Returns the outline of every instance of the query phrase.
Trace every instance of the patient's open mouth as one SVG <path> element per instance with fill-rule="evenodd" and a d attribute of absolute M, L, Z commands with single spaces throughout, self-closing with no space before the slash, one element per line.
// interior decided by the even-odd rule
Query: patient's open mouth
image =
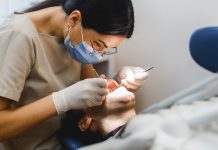
<path fill-rule="evenodd" d="M 115 80 L 111 79 L 107 79 L 107 87 L 109 91 L 110 92 L 111 92 L 118 88 L 119 85 L 118 84 Z"/>
<path fill-rule="evenodd" d="M 85 132 L 89 127 L 91 123 L 92 119 L 92 118 L 86 115 L 84 115 L 80 120 L 78 124 L 79 127 L 82 132 Z M 111 92 L 112 92 L 120 86 L 118 84 L 115 80 L 107 78 L 105 75 L 101 75 L 100 77 L 106 79 L 107 81 L 107 87 L 110 93 Z"/>

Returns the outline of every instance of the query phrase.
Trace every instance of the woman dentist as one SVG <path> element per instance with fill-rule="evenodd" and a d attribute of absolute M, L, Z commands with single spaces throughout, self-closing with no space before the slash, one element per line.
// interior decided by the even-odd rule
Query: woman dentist
<path fill-rule="evenodd" d="M 79 80 L 82 78 L 88 78 L 92 71 L 92 64 L 98 63 L 102 58 L 103 55 L 116 53 L 118 45 L 126 38 L 130 38 L 133 32 L 134 24 L 134 14 L 131 0 L 47 0 L 27 10 L 22 14 L 12 14 L 0 27 L 0 142 L 2 140 L 6 149 L 27 150 L 62 149 L 56 138 L 55 134 L 60 125 L 62 114 L 69 110 L 84 109 L 89 107 L 101 105 L 108 92 L 105 79 L 97 78 Z M 124 67 L 116 76 L 119 81 L 128 89 L 134 91 L 138 89 L 147 77 L 147 73 L 134 74 L 144 70 L 136 67 Z M 126 75 L 132 74 L 131 79 Z"/>

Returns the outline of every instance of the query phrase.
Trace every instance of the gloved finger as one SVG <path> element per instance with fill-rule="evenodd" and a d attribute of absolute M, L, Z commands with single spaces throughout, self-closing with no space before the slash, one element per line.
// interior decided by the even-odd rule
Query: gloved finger
<path fill-rule="evenodd" d="M 90 101 L 95 105 L 101 104 L 102 103 L 104 99 L 103 100 L 104 96 L 95 95 L 95 96 L 89 98 Z"/>
<path fill-rule="evenodd" d="M 100 98 L 95 97 L 97 98 L 90 98 L 87 102 L 88 107 L 98 106 L 102 104 L 103 102 L 103 100 L 99 97 Z"/>
<path fill-rule="evenodd" d="M 97 95 L 96 97 L 95 95 L 95 100 L 99 102 L 103 102 L 103 101 L 105 97 L 105 95 L 103 96 Z"/>
<path fill-rule="evenodd" d="M 107 80 L 105 79 L 99 78 L 95 78 L 94 80 L 93 78 L 93 83 L 94 81 L 96 85 L 103 88 L 107 88 Z"/>
<path fill-rule="evenodd" d="M 140 72 L 142 73 L 138 73 L 133 76 L 135 78 L 133 79 L 142 80 L 146 80 L 148 78 L 149 74 L 148 72 Z"/>
<path fill-rule="evenodd" d="M 125 95 L 125 98 L 121 99 L 120 102 L 124 103 L 128 103 L 134 100 L 135 99 L 135 95 L 131 92 L 127 90 L 126 89 L 126 88 L 121 86 L 121 88 L 120 86 L 117 90 L 116 88 L 116 93 L 117 91 L 120 95 L 121 94 Z"/>
<path fill-rule="evenodd" d="M 142 86 L 145 82 L 145 80 L 139 80 L 135 79 L 134 81 L 136 82 L 134 83 L 140 86 Z"/>
<path fill-rule="evenodd" d="M 114 101 L 118 102 L 127 103 L 134 100 L 135 99 L 135 95 L 131 92 L 127 90 L 124 86 L 121 86 L 119 87 L 115 90 L 107 95 L 107 99 L 106 102 L 110 102 Z"/>
<path fill-rule="evenodd" d="M 127 77 L 125 80 L 128 82 L 126 83 L 136 86 L 141 86 L 144 82 L 144 80 L 137 80 L 133 78 L 135 77 Z"/>
<path fill-rule="evenodd" d="M 137 74 L 145 71 L 143 68 L 139 67 L 133 67 L 134 73 L 135 74 Z"/>
<path fill-rule="evenodd" d="M 127 69 L 125 73 L 126 73 L 126 77 L 130 76 L 134 76 L 133 70 L 129 69 Z"/>
<path fill-rule="evenodd" d="M 109 92 L 110 91 L 106 88 L 96 88 L 96 93 L 100 96 L 104 96 L 108 94 Z"/>
<path fill-rule="evenodd" d="M 124 78 L 122 81 L 121 79 L 121 85 L 122 85 L 127 88 L 127 89 L 132 91 L 136 91 L 140 86 L 137 86 L 127 82 Z"/>
<path fill-rule="evenodd" d="M 126 77 L 127 82 L 130 84 L 137 86 L 139 86 L 139 87 L 143 85 L 145 81 L 145 80 L 148 76 L 148 73 L 140 73 L 133 76 L 130 76 Z"/>

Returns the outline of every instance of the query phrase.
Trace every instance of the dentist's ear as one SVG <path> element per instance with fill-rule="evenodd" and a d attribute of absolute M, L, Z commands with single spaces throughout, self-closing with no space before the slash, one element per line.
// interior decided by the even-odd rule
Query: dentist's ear
<path fill-rule="evenodd" d="M 81 12 L 77 10 L 73 11 L 69 16 L 68 15 L 66 19 L 67 23 L 67 26 L 70 26 L 72 29 L 75 25 L 80 24 L 81 24 L 82 19 Z"/>

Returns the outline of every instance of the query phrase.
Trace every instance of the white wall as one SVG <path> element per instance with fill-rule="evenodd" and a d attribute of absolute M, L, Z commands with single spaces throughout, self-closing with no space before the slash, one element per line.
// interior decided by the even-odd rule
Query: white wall
<path fill-rule="evenodd" d="M 14 12 L 15 11 L 20 11 L 24 10 L 24 9 L 29 7 L 35 4 L 40 1 L 43 1 L 41 0 L 0 0 L 0 24 L 4 19 L 4 18 L 8 16 L 9 14 Z"/>
<path fill-rule="evenodd" d="M 119 47 L 119 51 L 115 58 L 116 70 L 124 65 L 134 65 L 144 67 L 154 66 L 156 69 L 150 72 L 150 77 L 146 82 L 146 84 L 137 93 L 137 106 L 139 110 L 157 101 L 161 100 L 211 76 L 212 74 L 197 65 L 191 58 L 189 54 L 189 47 L 188 49 L 190 34 L 196 29 L 203 26 L 218 25 L 218 0 L 132 0 L 135 8 L 135 22 L 136 22 L 134 35 L 131 39 L 126 41 Z"/>

